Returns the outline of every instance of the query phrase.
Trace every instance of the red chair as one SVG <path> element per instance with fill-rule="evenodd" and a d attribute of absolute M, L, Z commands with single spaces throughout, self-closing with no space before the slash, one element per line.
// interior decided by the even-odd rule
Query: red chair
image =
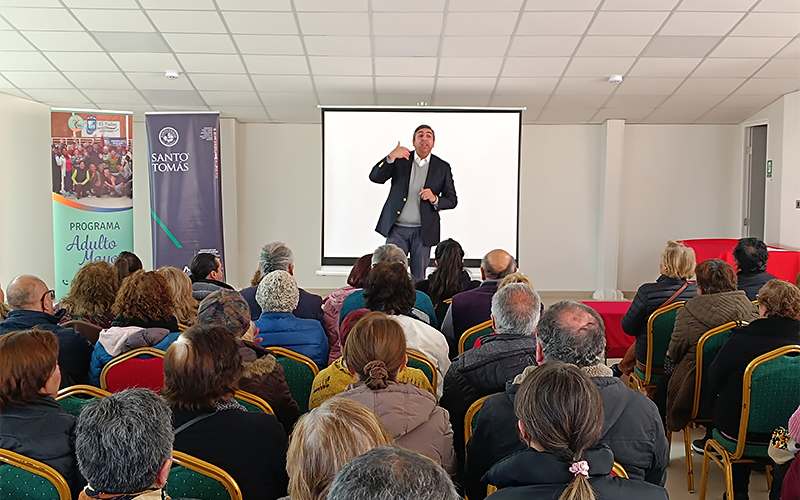
<path fill-rule="evenodd" d="M 100 375 L 100 384 L 102 389 L 114 393 L 130 388 L 148 388 L 157 392 L 161 390 L 164 384 L 163 351 L 150 347 L 144 347 L 135 349 L 116 357 L 106 364 Z"/>

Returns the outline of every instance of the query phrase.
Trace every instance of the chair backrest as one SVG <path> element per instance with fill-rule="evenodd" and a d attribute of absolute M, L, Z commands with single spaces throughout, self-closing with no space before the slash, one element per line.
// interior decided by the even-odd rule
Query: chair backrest
<path fill-rule="evenodd" d="M 730 459 L 735 460 L 743 456 L 747 433 L 771 434 L 778 427 L 785 424 L 797 409 L 800 390 L 800 345 L 789 345 L 774 350 L 758 357 L 749 363 L 744 374 L 741 418 L 736 450 Z"/>
<path fill-rule="evenodd" d="M 611 473 L 617 477 L 623 478 L 625 479 L 629 479 L 629 477 L 627 473 L 622 465 L 615 461 L 613 464 Z"/>
<path fill-rule="evenodd" d="M 476 340 L 482 336 L 493 332 L 492 320 L 487 321 L 472 327 L 465 331 L 461 336 L 459 340 L 458 349 L 459 354 L 463 353 L 466 350 L 472 349 Z"/>
<path fill-rule="evenodd" d="M 106 364 L 101 373 L 100 378 L 101 388 L 114 393 L 129 388 L 148 388 L 158 392 L 162 389 L 164 384 L 163 351 L 150 347 L 143 347 L 129 351 L 114 358 Z"/>
<path fill-rule="evenodd" d="M 88 403 L 101 399 L 110 395 L 111 393 L 93 386 L 87 385 L 75 385 L 59 390 L 55 399 L 67 412 L 76 417 L 79 415 L 82 410 Z"/>
<path fill-rule="evenodd" d="M 704 413 L 708 410 L 709 402 L 713 402 L 714 396 L 710 391 L 708 384 L 703 384 L 710 366 L 720 348 L 729 337 L 733 328 L 741 326 L 748 323 L 740 321 L 733 321 L 712 329 L 703 334 L 698 342 L 697 347 L 695 378 L 695 385 L 692 415 L 692 420 L 697 419 L 701 409 L 701 403 L 706 402 L 703 409 Z M 701 414 L 700 418 L 705 419 L 710 419 L 710 415 Z"/>
<path fill-rule="evenodd" d="M 430 383 L 435 393 L 438 381 L 438 373 L 433 363 L 423 354 L 417 351 L 407 348 L 408 366 L 414 368 L 421 370 L 425 375 Z"/>
<path fill-rule="evenodd" d="M 276 357 L 277 362 L 284 368 L 284 375 L 293 398 L 297 403 L 301 413 L 306 413 L 309 409 L 309 401 L 313 380 L 319 372 L 317 365 L 309 358 L 303 355 L 282 347 L 267 347 Z"/>
<path fill-rule="evenodd" d="M 663 367 L 666 355 L 674 328 L 675 318 L 677 313 L 677 309 L 685 305 L 685 301 L 677 301 L 660 308 L 653 312 L 648 319 L 647 330 L 647 354 L 645 376 L 645 384 L 650 383 L 653 367 Z"/>
<path fill-rule="evenodd" d="M 53 468 L 43 463 L 5 449 L 0 449 L 0 498 L 7 500 L 71 500 L 70 488 L 65 479 Z"/>
<path fill-rule="evenodd" d="M 246 408 L 249 412 L 257 412 L 269 414 L 274 414 L 274 412 L 270 405 L 263 399 L 249 392 L 241 390 L 237 390 L 234 396 L 236 400 Z"/>
<path fill-rule="evenodd" d="M 477 418 L 481 408 L 486 400 L 489 396 L 485 396 L 472 403 L 468 409 L 465 416 L 464 427 L 465 436 L 464 443 L 464 447 L 468 443 L 477 423 Z"/>
<path fill-rule="evenodd" d="M 190 498 L 200 500 L 242 500 L 242 493 L 236 481 L 226 472 L 218 467 L 189 455 L 178 451 L 173 451 L 173 465 L 170 472 L 166 488 L 168 495 L 173 498 Z"/>

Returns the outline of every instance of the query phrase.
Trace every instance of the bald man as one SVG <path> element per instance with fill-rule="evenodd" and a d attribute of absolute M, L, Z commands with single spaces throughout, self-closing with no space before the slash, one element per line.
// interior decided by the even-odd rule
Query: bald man
<path fill-rule="evenodd" d="M 85 383 L 93 347 L 91 343 L 73 329 L 59 326 L 60 316 L 54 315 L 54 292 L 38 277 L 27 275 L 15 277 L 9 284 L 6 291 L 8 304 L 11 309 L 6 320 L 0 323 L 0 336 L 12 332 L 36 327 L 53 332 L 59 340 L 59 364 L 62 375 L 62 387 Z"/>
<path fill-rule="evenodd" d="M 498 283 L 506 276 L 517 270 L 516 261 L 509 253 L 501 249 L 496 249 L 487 253 L 483 258 L 481 264 L 481 272 L 482 284 L 477 288 L 459 293 L 455 295 L 443 321 L 441 331 L 445 336 L 450 347 L 450 355 L 451 359 L 456 357 L 458 353 L 457 348 L 460 337 L 468 329 L 491 319 L 491 300 L 497 290 Z"/>

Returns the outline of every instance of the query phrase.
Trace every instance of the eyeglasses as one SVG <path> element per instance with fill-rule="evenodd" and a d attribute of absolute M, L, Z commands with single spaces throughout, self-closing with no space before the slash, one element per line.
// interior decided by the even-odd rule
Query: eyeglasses
<path fill-rule="evenodd" d="M 53 290 L 49 290 L 44 294 L 43 294 L 40 300 L 42 308 L 43 309 L 45 309 L 45 298 L 49 296 L 52 303 L 55 299 L 55 291 Z"/>

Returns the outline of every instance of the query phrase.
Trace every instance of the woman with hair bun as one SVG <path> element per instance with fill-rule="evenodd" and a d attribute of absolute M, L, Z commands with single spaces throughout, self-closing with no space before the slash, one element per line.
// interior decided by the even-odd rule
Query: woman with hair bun
<path fill-rule="evenodd" d="M 379 418 L 397 444 L 426 456 L 441 465 L 451 474 L 455 473 L 456 464 L 453 443 L 453 432 L 447 411 L 437 405 L 435 397 L 430 393 L 409 383 L 397 383 L 397 375 L 407 364 L 406 341 L 403 329 L 397 321 L 380 312 L 373 312 L 360 319 L 348 336 L 344 348 L 344 359 L 348 368 L 355 378 L 357 383 L 349 385 L 346 391 L 337 396 L 360 402 L 372 410 Z"/>

